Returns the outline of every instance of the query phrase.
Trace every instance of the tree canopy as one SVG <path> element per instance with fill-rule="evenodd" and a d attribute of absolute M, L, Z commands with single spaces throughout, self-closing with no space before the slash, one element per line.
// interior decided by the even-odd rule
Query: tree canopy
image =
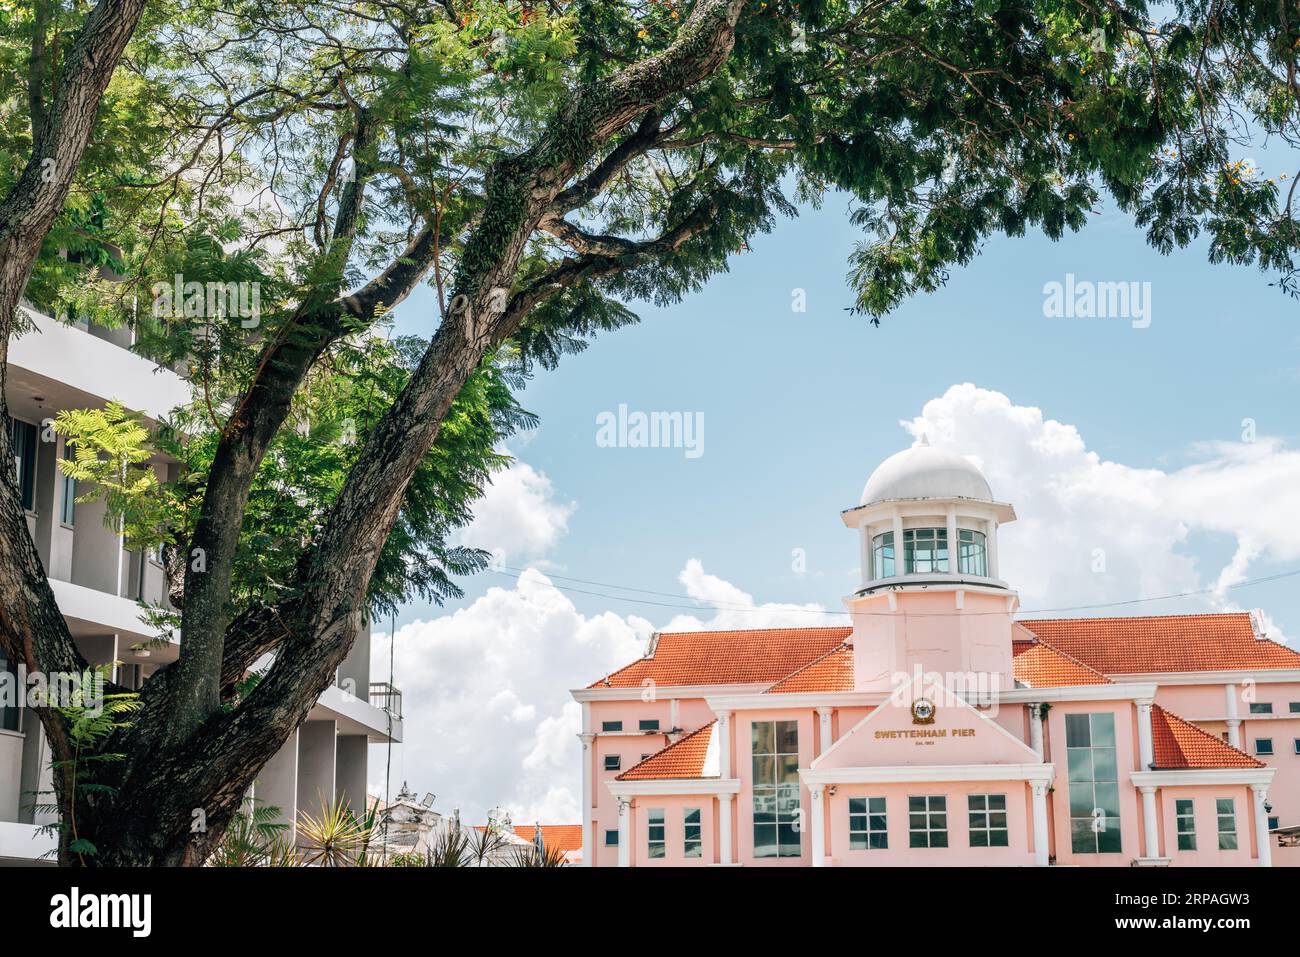
<path fill-rule="evenodd" d="M 1297 143 L 1299 24 L 1285 4 L 1227 0 L 1152 5 L 1128 0 L 442 0 L 438 3 L 168 0 L 141 13 L 126 0 L 101 0 L 95 11 L 5 0 L 0 36 L 0 241 L 35 252 L 0 276 L 0 319 L 13 331 L 16 278 L 36 307 L 108 325 L 133 324 L 140 352 L 190 375 L 195 399 L 154 435 L 143 435 L 123 409 L 67 414 L 59 424 L 80 449 L 73 468 L 122 514 L 135 544 L 163 544 L 184 639 L 179 662 L 149 680 L 140 719 L 117 742 L 130 792 L 82 811 L 80 820 L 110 829 L 149 803 L 152 832 L 129 828 L 117 860 L 183 860 L 192 795 L 211 801 L 210 822 L 230 820 L 244 784 L 304 715 L 347 651 L 365 615 L 411 597 L 455 594 L 455 577 L 482 566 L 483 556 L 451 544 L 501 458 L 499 442 L 530 419 L 512 395 L 524 379 L 636 317 L 637 303 L 672 304 L 702 286 L 755 238 L 804 207 L 843 195 L 862 234 L 845 268 L 857 309 L 876 323 L 908 296 L 936 289 L 992 235 L 1077 231 L 1105 201 L 1130 214 L 1162 253 L 1208 238 L 1210 260 L 1254 264 L 1288 284 L 1295 271 L 1294 179 L 1265 178 L 1242 160 L 1259 143 Z M 78 660 L 31 548 L 0 546 L 0 595 L 15 620 L 45 622 L 33 654 L 51 663 Z M 95 108 L 69 102 L 84 71 L 70 54 L 100 40 L 94 19 L 116 12 L 140 19 Z M 177 308 L 168 291 L 190 282 L 257 289 L 256 310 Z M 391 312 L 423 282 L 434 290 L 429 341 L 388 340 Z M 277 661 L 257 688 L 228 708 L 231 686 L 258 655 L 274 649 Z M 160 484 L 128 466 L 153 449 L 180 465 Z M 43 171 L 67 194 L 42 233 L 42 225 Z M 71 115 L 93 124 L 80 152 L 61 124 Z M 8 528 L 21 539 L 21 510 L 0 495 Z M 0 629 L 6 650 L 22 647 L 21 627 Z M 73 164 L 43 166 L 62 142 Z"/>

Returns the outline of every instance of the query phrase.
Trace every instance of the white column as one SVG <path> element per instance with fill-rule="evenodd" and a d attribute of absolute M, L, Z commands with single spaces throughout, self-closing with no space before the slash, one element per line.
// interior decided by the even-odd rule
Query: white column
<path fill-rule="evenodd" d="M 631 834 L 629 800 L 625 798 L 619 798 L 617 803 L 618 809 L 618 828 L 619 836 L 618 859 L 618 866 L 622 868 L 630 867 Z"/>
<path fill-rule="evenodd" d="M 833 708 L 827 707 L 820 707 L 816 709 L 819 719 L 819 756 L 826 753 L 833 743 L 832 728 L 832 720 Z"/>
<path fill-rule="evenodd" d="M 729 793 L 719 794 L 719 848 L 720 864 L 728 865 L 733 863 L 732 842 L 732 811 L 734 795 Z"/>
<path fill-rule="evenodd" d="M 1042 717 L 1042 704 L 1034 702 L 1027 705 L 1029 712 L 1029 727 L 1030 747 L 1041 760 L 1044 756 L 1043 728 Z"/>
<path fill-rule="evenodd" d="M 988 572 L 989 577 L 999 578 L 997 541 L 998 529 L 998 521 L 990 519 L 988 523 L 986 536 Z"/>
<path fill-rule="evenodd" d="M 1238 685 L 1228 683 L 1225 687 L 1225 702 L 1227 721 L 1228 741 L 1233 748 L 1241 748 L 1240 720 L 1238 716 Z"/>
<path fill-rule="evenodd" d="M 871 543 L 871 527 L 865 524 L 859 527 L 860 540 L 861 585 L 864 587 L 870 583 L 873 573 L 873 567 Z"/>
<path fill-rule="evenodd" d="M 811 819 L 810 828 L 810 836 L 812 860 L 812 867 L 825 867 L 824 786 L 819 785 L 810 788 Z"/>
<path fill-rule="evenodd" d="M 1160 858 L 1156 801 L 1156 787 L 1151 785 L 1144 785 L 1140 787 L 1142 800 L 1144 839 L 1144 857 L 1149 858 Z"/>
<path fill-rule="evenodd" d="M 1266 807 L 1267 787 L 1263 785 L 1250 785 L 1253 800 L 1258 853 L 1257 865 L 1261 867 L 1271 867 L 1271 838 L 1269 833 Z"/>
<path fill-rule="evenodd" d="M 903 539 L 903 522 L 899 509 L 895 508 L 893 512 L 893 529 L 894 541 L 895 575 L 902 575 L 906 572 Z"/>
<path fill-rule="evenodd" d="M 948 564 L 947 571 L 952 574 L 959 574 L 958 545 L 958 539 L 955 506 L 950 504 L 947 508 L 946 522 L 947 526 L 948 550 Z"/>
<path fill-rule="evenodd" d="M 669 731 L 676 730 L 679 726 L 679 700 L 673 697 L 670 701 L 670 708 Z"/>
<path fill-rule="evenodd" d="M 732 778 L 730 723 L 731 711 L 720 711 L 716 713 L 719 736 L 719 746 L 720 776 L 725 779 Z"/>
<path fill-rule="evenodd" d="M 1047 807 L 1047 793 L 1049 784 L 1045 781 L 1031 781 L 1035 866 L 1049 866 L 1049 845 Z"/>
<path fill-rule="evenodd" d="M 1150 770 L 1154 760 L 1152 720 L 1152 711 L 1153 703 L 1149 701 L 1137 701 L 1139 733 L 1139 745 L 1140 771 Z"/>
<path fill-rule="evenodd" d="M 582 840 L 583 866 L 593 866 L 594 850 L 595 844 L 592 815 L 593 805 L 593 748 L 595 733 L 585 731 L 579 735 L 582 745 L 582 807 L 583 821 Z"/>

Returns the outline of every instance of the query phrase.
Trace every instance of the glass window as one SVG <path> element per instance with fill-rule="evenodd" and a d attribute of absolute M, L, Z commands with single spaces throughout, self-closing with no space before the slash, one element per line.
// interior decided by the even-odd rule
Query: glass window
<path fill-rule="evenodd" d="M 700 858 L 702 854 L 702 839 L 701 810 L 697 808 L 687 808 L 684 815 L 684 858 Z"/>
<path fill-rule="evenodd" d="M 60 469 L 59 473 L 60 499 L 60 523 L 67 526 L 75 526 L 75 510 L 77 491 L 76 480 L 66 475 Z M 72 443 L 65 440 L 64 445 L 63 458 L 68 461 L 75 460 L 75 447 Z"/>
<path fill-rule="evenodd" d="M 601 730 L 604 732 L 618 732 L 623 730 L 623 725 L 621 720 L 614 721 L 603 721 Z"/>
<path fill-rule="evenodd" d="M 1009 845 L 1006 800 L 1005 794 L 968 795 L 970 842 L 971 847 L 1005 847 Z"/>
<path fill-rule="evenodd" d="M 1270 831 L 1278 829 L 1280 818 L 1276 816 L 1271 816 L 1267 818 L 1267 826 Z"/>
<path fill-rule="evenodd" d="M 1300 756 L 1300 738 L 1295 738 L 1294 743 L 1295 753 Z"/>
<path fill-rule="evenodd" d="M 958 529 L 958 560 L 960 573 L 981 576 L 987 576 L 986 537 L 984 533 L 968 529 Z"/>
<path fill-rule="evenodd" d="M 1255 741 L 1255 751 L 1257 755 L 1270 756 L 1274 754 L 1273 742 L 1271 738 L 1257 738 Z"/>
<path fill-rule="evenodd" d="M 1249 703 L 1249 714 L 1272 714 L 1272 703 Z"/>
<path fill-rule="evenodd" d="M 34 510 L 35 475 L 36 468 L 37 426 L 10 417 L 9 424 L 9 432 L 11 451 L 14 456 L 15 469 L 22 506 L 29 511 Z"/>
<path fill-rule="evenodd" d="M 665 857 L 666 851 L 666 832 L 664 810 L 660 808 L 652 808 L 647 811 L 648 839 L 647 851 L 649 859 L 661 859 Z"/>
<path fill-rule="evenodd" d="M 608 754 L 604 756 L 604 770 L 608 771 L 619 770 L 621 765 L 621 756 L 616 754 Z"/>
<path fill-rule="evenodd" d="M 604 842 L 606 847 L 617 847 L 619 843 L 619 831 L 616 829 L 606 829 L 604 833 Z"/>
<path fill-rule="evenodd" d="M 852 797 L 848 799 L 850 850 L 875 849 L 888 849 L 887 831 L 886 802 L 884 797 Z"/>
<path fill-rule="evenodd" d="M 903 530 L 905 569 L 907 574 L 919 574 L 948 571 L 948 548 L 946 528 L 918 528 Z"/>
<path fill-rule="evenodd" d="M 925 848 L 948 847 L 946 804 L 946 797 L 939 795 L 908 796 L 909 824 L 909 846 L 913 848 Z"/>
<path fill-rule="evenodd" d="M 1289 702 L 1289 711 L 1292 713 L 1300 713 L 1300 702 Z"/>
<path fill-rule="evenodd" d="M 16 669 L 9 663 L 2 653 L 0 653 L 0 729 L 8 731 L 18 731 L 20 715 L 18 703 L 22 696 L 22 691 L 19 687 Z"/>
<path fill-rule="evenodd" d="M 892 531 L 873 537 L 873 578 L 877 579 L 895 576 L 894 537 Z"/>
<path fill-rule="evenodd" d="M 767 721 L 752 723 L 753 835 L 754 857 L 797 857 L 801 854 L 798 737 L 798 721 Z"/>
<path fill-rule="evenodd" d="M 1121 851 L 1119 819 L 1119 792 L 1114 720 L 1113 713 L 1066 714 L 1066 744 L 1072 850 L 1077 853 L 1117 853 Z"/>
<path fill-rule="evenodd" d="M 660 727 L 660 722 L 656 719 L 643 719 L 639 721 L 639 730 L 644 731 L 658 731 Z"/>
<path fill-rule="evenodd" d="M 1197 847 L 1196 843 L 1194 813 L 1194 802 L 1189 799 L 1178 799 L 1175 803 L 1177 830 L 1177 846 L 1179 850 L 1194 851 Z"/>
<path fill-rule="evenodd" d="M 1218 825 L 1218 846 L 1220 850 L 1235 850 L 1238 846 L 1235 819 L 1235 803 L 1233 798 L 1223 799 L 1216 799 L 1216 809 Z"/>

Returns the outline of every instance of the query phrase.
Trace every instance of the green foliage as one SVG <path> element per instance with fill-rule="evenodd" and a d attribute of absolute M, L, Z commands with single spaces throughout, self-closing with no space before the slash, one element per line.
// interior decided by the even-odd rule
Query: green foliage
<path fill-rule="evenodd" d="M 281 809 L 248 796 L 205 864 L 215 867 L 281 866 L 291 862 L 293 850 L 285 841 L 291 826 L 281 820 Z"/>

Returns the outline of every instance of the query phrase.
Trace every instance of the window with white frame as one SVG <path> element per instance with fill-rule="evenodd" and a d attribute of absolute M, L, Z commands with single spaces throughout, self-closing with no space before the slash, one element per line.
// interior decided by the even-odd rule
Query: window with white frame
<path fill-rule="evenodd" d="M 970 847 L 1005 847 L 1009 845 L 1006 794 L 973 794 L 968 796 L 968 805 L 970 840 Z"/>
<path fill-rule="evenodd" d="M 615 771 L 620 770 L 621 764 L 621 756 L 617 754 L 608 754 L 604 756 L 604 770 L 609 771 Z"/>
<path fill-rule="evenodd" d="M 917 528 L 904 530 L 904 565 L 907 574 L 920 574 L 945 572 L 949 570 L 947 528 Z"/>
<path fill-rule="evenodd" d="M 1257 738 L 1255 741 L 1255 754 L 1263 756 L 1270 756 L 1274 754 L 1273 740 L 1270 738 Z"/>
<path fill-rule="evenodd" d="M 647 810 L 647 854 L 650 859 L 663 859 L 666 855 L 666 836 L 665 813 L 663 808 L 652 808 Z"/>
<path fill-rule="evenodd" d="M 60 523 L 65 526 L 71 527 L 75 525 L 75 511 L 77 492 L 77 484 L 75 479 L 67 475 L 60 468 L 59 473 L 60 499 Z M 63 457 L 65 461 L 75 461 L 75 447 L 72 442 L 64 440 Z"/>
<path fill-rule="evenodd" d="M 616 829 L 606 829 L 604 833 L 604 842 L 606 847 L 617 847 L 619 843 L 619 831 Z"/>
<path fill-rule="evenodd" d="M 683 828 L 683 850 L 685 858 L 700 858 L 702 854 L 702 825 L 700 808 L 689 808 L 684 811 Z"/>
<path fill-rule="evenodd" d="M 1217 827 L 1218 833 L 1218 846 L 1220 850 L 1234 850 L 1238 848 L 1238 843 L 1235 813 L 1235 800 L 1231 798 L 1221 798 L 1216 800 Z"/>
<path fill-rule="evenodd" d="M 885 797 L 850 797 L 848 801 L 850 850 L 879 849 L 888 849 L 886 802 Z"/>
<path fill-rule="evenodd" d="M 602 721 L 602 732 L 619 732 L 623 730 L 623 724 L 621 720 L 611 720 L 609 721 Z"/>
<path fill-rule="evenodd" d="M 1300 738 L 1294 738 L 1294 747 L 1296 755 L 1300 755 Z"/>
<path fill-rule="evenodd" d="M 1279 828 L 1280 818 L 1276 816 L 1269 816 L 1267 819 L 1267 826 L 1269 831 L 1277 830 Z"/>
<path fill-rule="evenodd" d="M 892 532 L 887 532 L 873 537 L 873 578 L 878 579 L 895 576 L 896 570 L 894 544 L 894 536 Z"/>
<path fill-rule="evenodd" d="M 798 722 L 791 721 L 757 721 L 752 723 L 751 744 L 753 795 L 753 844 L 755 857 L 798 857 L 801 853 L 800 784 L 798 774 Z"/>
<path fill-rule="evenodd" d="M 1269 715 L 1273 713 L 1273 708 L 1272 703 L 1262 702 L 1249 703 L 1249 714 Z"/>
<path fill-rule="evenodd" d="M 1175 801 L 1177 845 L 1179 851 L 1193 851 L 1197 849 L 1195 830 L 1194 803 L 1192 799 L 1179 799 Z"/>
<path fill-rule="evenodd" d="M 1066 747 L 1069 787 L 1069 804 L 1072 850 L 1076 853 L 1118 853 L 1122 851 L 1119 818 L 1118 769 L 1114 714 L 1104 713 L 1066 714 Z"/>
<path fill-rule="evenodd" d="M 641 719 L 639 722 L 639 731 L 658 731 L 660 728 L 660 723 L 658 719 Z"/>
<path fill-rule="evenodd" d="M 913 848 L 935 848 L 948 846 L 948 839 L 946 797 L 941 795 L 908 796 L 909 826 L 909 846 Z"/>
<path fill-rule="evenodd" d="M 984 533 L 968 529 L 958 529 L 958 565 L 960 573 L 984 577 L 988 576 L 986 548 L 986 537 Z"/>

